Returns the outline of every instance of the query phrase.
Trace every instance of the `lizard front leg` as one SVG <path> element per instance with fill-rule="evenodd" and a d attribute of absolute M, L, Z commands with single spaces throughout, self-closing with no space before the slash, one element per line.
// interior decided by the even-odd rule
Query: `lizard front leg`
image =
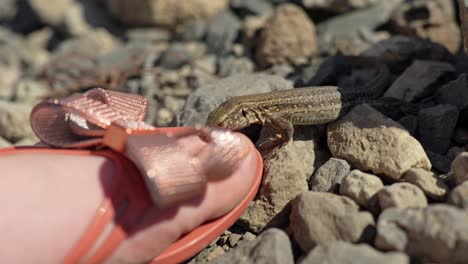
<path fill-rule="evenodd" d="M 288 142 L 292 139 L 293 134 L 294 130 L 293 124 L 289 121 L 285 119 L 281 118 L 267 118 L 264 123 L 263 127 L 260 133 L 260 136 L 256 143 L 256 147 L 262 152 L 268 152 L 272 150 L 277 147 L 279 147 Z"/>

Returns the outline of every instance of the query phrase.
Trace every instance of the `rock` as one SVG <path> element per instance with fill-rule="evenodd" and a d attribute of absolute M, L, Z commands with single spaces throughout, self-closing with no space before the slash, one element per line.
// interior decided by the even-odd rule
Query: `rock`
<path fill-rule="evenodd" d="M 38 16 L 42 23 L 56 27 L 60 26 L 63 21 L 66 12 L 71 6 L 74 0 L 52 0 L 54 1 L 46 0 L 28 0 L 29 5 L 37 16 Z"/>
<path fill-rule="evenodd" d="M 456 23 L 454 13 L 455 13 L 453 3 L 445 1 L 435 0 L 415 0 L 417 1 L 406 2 L 402 4 L 395 10 L 391 19 L 391 23 L 399 34 L 414 36 L 424 39 L 430 39 L 447 47 L 452 53 L 456 53 L 460 47 L 461 39 L 460 29 Z"/>
<path fill-rule="evenodd" d="M 316 52 L 316 36 L 314 24 L 303 10 L 294 4 L 282 4 L 276 8 L 272 16 L 266 22 L 264 27 L 261 31 L 259 37 L 256 47 L 256 60 L 261 67 L 267 67 L 271 65 L 283 63 L 297 63 L 306 59 Z"/>
<path fill-rule="evenodd" d="M 233 44 L 236 39 L 241 28 L 241 21 L 231 12 L 227 11 L 218 14 L 211 20 L 207 26 L 206 38 L 206 42 L 209 52 L 216 54 L 220 56 L 226 54 L 231 51 Z"/>
<path fill-rule="evenodd" d="M 355 201 L 358 204 L 366 208 L 371 208 L 370 200 L 374 198 L 375 194 L 379 191 L 384 187 L 382 181 L 377 176 L 359 171 L 360 170 L 353 170 L 344 177 L 341 183 L 340 190 L 340 194 L 348 197 Z"/>
<path fill-rule="evenodd" d="M 5 139 L 1 137 L 0 138 L 0 148 L 10 147 L 12 144 L 8 141 Z"/>
<path fill-rule="evenodd" d="M 104 29 L 111 32 L 116 35 L 121 35 L 123 30 L 116 22 L 114 18 L 105 10 L 101 3 L 93 0 L 81 0 L 79 1 L 73 1 L 73 2 L 66 11 L 64 15 L 61 27 L 66 33 L 72 36 L 78 36 L 84 34 L 89 31 L 93 31 L 95 29 Z"/>
<path fill-rule="evenodd" d="M 336 241 L 325 245 L 320 245 L 311 250 L 307 255 L 299 264 L 317 264 L 326 263 L 333 264 L 331 263 L 342 264 L 353 264 L 357 261 L 362 264 L 372 264 L 376 263 L 383 264 L 409 264 L 410 262 L 409 257 L 402 253 L 383 253 L 378 251 L 366 244 L 359 244 L 355 245 L 350 243 L 340 241 Z"/>
<path fill-rule="evenodd" d="M 369 7 L 379 2 L 380 1 L 374 0 L 353 0 L 339 1 L 339 2 L 331 0 L 320 1 L 314 0 L 301 0 L 301 4 L 308 9 L 318 9 L 335 13 L 341 13 L 356 9 L 361 9 Z"/>
<path fill-rule="evenodd" d="M 311 251 L 314 247 L 338 240 L 350 242 L 370 242 L 373 238 L 374 219 L 371 214 L 367 212 L 360 212 L 357 204 L 349 198 L 329 193 L 319 192 L 305 192 L 292 201 L 292 210 L 290 216 L 290 225 L 294 238 L 298 243 L 301 249 L 305 252 Z"/>
<path fill-rule="evenodd" d="M 238 234 L 230 234 L 228 240 L 229 246 L 233 247 L 236 246 L 239 241 L 242 237 L 242 235 Z"/>
<path fill-rule="evenodd" d="M 338 52 L 348 55 L 357 55 L 383 39 L 375 34 L 374 30 L 388 21 L 393 11 L 403 0 L 388 0 L 386 1 L 376 1 L 376 4 L 368 8 L 352 11 L 342 15 L 333 17 L 319 24 L 317 28 L 318 42 L 320 53 L 336 54 Z M 342 1 L 334 3 L 344 3 Z"/>
<path fill-rule="evenodd" d="M 18 0 L 2 0 L 0 3 L 0 22 L 6 22 L 14 19 L 18 12 L 17 1 Z"/>
<path fill-rule="evenodd" d="M 243 240 L 246 241 L 252 241 L 256 239 L 256 235 L 255 235 L 250 232 L 246 232 L 243 237 Z"/>
<path fill-rule="evenodd" d="M 457 144 L 462 145 L 468 144 L 468 130 L 463 128 L 456 128 L 454 134 L 454 139 Z"/>
<path fill-rule="evenodd" d="M 423 192 L 420 188 L 413 184 L 409 183 L 395 183 L 380 190 L 376 195 L 379 205 L 382 211 L 388 208 L 394 207 L 401 208 L 427 207 L 428 203 L 427 199 Z"/>
<path fill-rule="evenodd" d="M 415 102 L 421 99 L 432 95 L 440 84 L 441 80 L 444 80 L 454 73 L 455 69 L 451 64 L 437 61 L 431 61 L 415 60 L 411 66 L 407 68 L 403 74 L 398 77 L 398 78 L 385 93 L 383 97 L 389 97 L 399 99 L 408 102 Z"/>
<path fill-rule="evenodd" d="M 310 190 L 314 191 L 325 192 L 337 192 L 340 184 L 342 180 L 350 171 L 350 166 L 347 161 L 335 158 L 331 158 L 319 168 L 316 171 L 309 182 L 309 186 Z"/>
<path fill-rule="evenodd" d="M 248 74 L 253 72 L 255 67 L 254 63 L 248 58 L 246 57 L 242 57 L 238 58 L 236 57 L 230 56 L 228 57 L 220 58 L 218 65 L 219 71 L 218 69 L 218 74 L 224 77 L 237 74 Z"/>
<path fill-rule="evenodd" d="M 12 99 L 16 102 L 21 102 L 25 103 L 34 104 L 38 103 L 49 91 L 49 87 L 45 83 L 34 80 L 26 79 L 22 79 L 17 82 L 16 86 L 12 95 Z"/>
<path fill-rule="evenodd" d="M 350 162 L 358 169 L 362 171 L 371 171 L 375 174 L 382 174 L 392 179 L 398 179 L 410 168 L 415 167 L 430 170 L 431 164 L 422 147 L 419 142 L 415 139 L 402 127 L 394 121 L 386 117 L 371 107 L 365 104 L 353 107 L 349 113 L 340 119 L 328 125 L 327 130 L 327 139 L 328 145 L 333 157 L 344 159 Z"/>
<path fill-rule="evenodd" d="M 266 0 L 231 0 L 230 3 L 231 8 L 237 12 L 238 13 L 244 16 L 249 15 L 267 15 L 272 12 L 273 8 L 273 7 L 270 1 Z"/>
<path fill-rule="evenodd" d="M 227 7 L 230 0 L 219 0 L 215 1 L 209 0 L 194 0 L 189 2 L 182 0 L 148 0 L 138 1 L 116 0 L 106 0 L 105 3 L 108 10 L 115 18 L 124 24 L 130 26 L 159 26 L 166 27 L 170 29 L 174 29 L 179 26 L 197 20 L 202 20 L 210 18 Z"/>
<path fill-rule="evenodd" d="M 172 70 L 177 69 L 184 65 L 193 61 L 199 54 L 195 54 L 191 51 L 189 47 L 183 43 L 176 43 L 172 45 L 166 50 L 162 53 L 160 58 L 158 62 L 161 66 L 167 69 L 171 69 Z"/>
<path fill-rule="evenodd" d="M 255 200 L 250 205 L 240 218 L 237 223 L 256 233 L 264 229 L 267 225 L 272 226 L 284 226 L 287 222 L 290 209 L 289 204 L 295 197 L 304 192 L 308 191 L 307 180 L 313 172 L 314 157 L 314 142 L 310 140 L 308 141 L 293 141 L 278 149 L 275 149 L 270 156 L 264 160 L 264 176 L 262 184 Z"/>
<path fill-rule="evenodd" d="M 451 159 L 445 155 L 438 154 L 428 150 L 426 152 L 433 167 L 433 169 L 437 170 L 437 171 L 442 173 L 446 173 L 450 171 Z"/>
<path fill-rule="evenodd" d="M 414 115 L 409 115 L 405 116 L 399 120 L 398 121 L 401 125 L 407 129 L 410 134 L 414 136 L 417 130 L 418 124 L 418 117 Z"/>
<path fill-rule="evenodd" d="M 404 175 L 402 179 L 403 181 L 411 183 L 417 186 L 429 197 L 435 200 L 440 201 L 444 201 L 449 191 L 449 189 L 445 183 L 441 180 L 432 172 L 425 170 L 417 168 L 410 168 Z"/>
<path fill-rule="evenodd" d="M 204 125 L 209 113 L 222 103 L 232 97 L 250 94 L 267 92 L 279 90 L 289 89 L 293 88 L 291 83 L 280 77 L 262 74 L 240 74 L 226 78 L 199 88 L 188 97 L 186 103 L 178 121 L 178 126 L 192 126 L 198 124 Z"/>
<path fill-rule="evenodd" d="M 458 185 L 468 180 L 468 152 L 464 152 L 460 154 L 453 160 L 453 161 L 451 165 L 451 171 Z"/>
<path fill-rule="evenodd" d="M 119 41 L 112 35 L 107 31 L 103 29 L 99 29 L 95 31 L 89 31 L 82 35 L 68 39 L 60 43 L 61 44 L 57 47 L 57 51 L 53 54 L 56 56 L 60 54 L 69 54 L 76 53 L 90 56 L 109 53 L 120 47 Z"/>
<path fill-rule="evenodd" d="M 293 264 L 294 260 L 290 242 L 288 237 L 285 232 L 279 229 L 272 228 L 267 230 L 258 236 L 256 240 L 250 241 L 245 243 L 223 255 L 223 256 L 214 260 L 213 264 L 243 263 L 246 264 L 262 263 Z"/>
<path fill-rule="evenodd" d="M 443 46 L 428 40 L 405 36 L 401 36 L 397 35 L 378 43 L 362 53 L 361 55 L 378 58 L 386 64 L 395 72 L 403 72 L 414 60 L 437 61 L 447 62 L 451 63 L 455 61 L 454 56 Z"/>
<path fill-rule="evenodd" d="M 380 216 L 377 225 L 377 237 L 374 245 L 379 249 L 386 251 L 399 251 L 406 252 L 410 257 L 425 263 L 465 263 L 468 258 L 468 252 L 466 249 L 468 245 L 468 213 L 451 206 L 441 205 L 432 205 L 426 208 L 392 208 L 384 211 Z"/>
<path fill-rule="evenodd" d="M 458 111 L 456 107 L 451 105 L 439 105 L 432 107 L 420 110 L 418 114 L 419 124 L 418 130 L 422 145 L 429 150 L 441 154 L 446 153 L 450 146 L 452 137 L 458 118 Z"/>
<path fill-rule="evenodd" d="M 435 94 L 435 99 L 437 103 L 442 104 L 449 104 L 457 107 L 460 111 L 464 109 L 468 106 L 468 89 L 465 88 L 468 87 L 468 74 L 464 73 L 459 75 L 457 79 L 450 82 L 440 87 Z"/>
<path fill-rule="evenodd" d="M 182 28 L 178 34 L 178 38 L 182 41 L 199 41 L 203 40 L 206 34 L 207 26 L 208 22 L 204 20 L 197 20 L 189 23 Z"/>
<path fill-rule="evenodd" d="M 0 73 L 1 71 L 0 80 L 0 99 L 9 100 L 11 97 L 14 90 L 14 85 L 16 81 L 20 78 L 21 72 L 20 64 L 18 60 L 14 59 L 10 62 L 0 61 Z M 0 57 L 1 60 L 1 54 Z"/>
<path fill-rule="evenodd" d="M 32 107 L 28 105 L 24 104 L 18 104 L 4 101 L 0 101 L 0 136 L 9 141 L 14 143 L 26 137 L 30 137 L 35 134 L 33 133 L 29 123 L 29 117 Z"/>
<path fill-rule="evenodd" d="M 468 181 L 465 181 L 453 189 L 449 196 L 448 202 L 453 205 L 459 207 L 459 208 L 468 209 Z"/>

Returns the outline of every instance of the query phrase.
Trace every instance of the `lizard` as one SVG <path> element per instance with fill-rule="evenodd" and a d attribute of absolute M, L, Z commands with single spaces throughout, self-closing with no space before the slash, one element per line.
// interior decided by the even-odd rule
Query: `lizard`
<path fill-rule="evenodd" d="M 367 103 L 382 110 L 386 113 L 391 113 L 401 106 L 403 102 L 387 98 L 377 99 L 385 90 L 388 86 L 391 74 L 386 65 L 372 58 L 352 56 L 348 58 L 354 63 L 360 65 L 364 64 L 377 70 L 377 75 L 364 85 L 350 89 L 342 89 L 336 86 L 318 86 L 306 87 L 233 97 L 222 104 L 209 114 L 206 125 L 221 127 L 233 130 L 239 130 L 254 124 L 259 124 L 265 126 L 256 147 L 263 149 L 270 149 L 289 141 L 292 137 L 295 125 L 314 125 L 325 124 L 336 120 L 345 114 L 352 106 L 363 103 Z"/>

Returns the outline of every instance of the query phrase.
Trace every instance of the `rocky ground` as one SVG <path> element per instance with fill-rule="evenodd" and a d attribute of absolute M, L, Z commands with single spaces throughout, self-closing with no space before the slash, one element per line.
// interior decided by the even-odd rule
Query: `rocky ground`
<path fill-rule="evenodd" d="M 372 69 L 343 68 L 339 59 L 351 55 L 377 58 L 389 67 L 391 77 L 382 96 L 399 99 L 417 105 L 418 111 L 390 117 L 368 105 L 357 105 L 343 117 L 328 125 L 296 127 L 293 140 L 266 158 L 264 180 L 256 199 L 235 225 L 188 263 L 468 263 L 468 58 L 464 55 L 456 3 L 448 0 L 357 0 L 335 1 L 303 0 L 138 0 L 1 0 L 0 7 L 0 146 L 32 144 L 37 141 L 29 126 L 29 112 L 41 99 L 72 94 L 96 86 L 143 94 L 150 102 L 147 122 L 159 126 L 186 126 L 204 123 L 209 112 L 226 100 L 234 96 L 316 85 L 337 85 L 343 88 L 365 84 L 372 76 Z"/>

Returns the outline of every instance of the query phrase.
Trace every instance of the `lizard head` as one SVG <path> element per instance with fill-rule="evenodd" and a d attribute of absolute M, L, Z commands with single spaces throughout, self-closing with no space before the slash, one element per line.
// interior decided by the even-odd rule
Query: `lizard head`
<path fill-rule="evenodd" d="M 252 123 L 250 119 L 251 119 L 250 115 L 242 106 L 242 105 L 237 103 L 233 100 L 229 100 L 222 104 L 217 108 L 210 113 L 207 120 L 206 125 L 210 126 L 214 126 L 221 127 L 233 130 L 241 129 L 248 126 Z"/>

